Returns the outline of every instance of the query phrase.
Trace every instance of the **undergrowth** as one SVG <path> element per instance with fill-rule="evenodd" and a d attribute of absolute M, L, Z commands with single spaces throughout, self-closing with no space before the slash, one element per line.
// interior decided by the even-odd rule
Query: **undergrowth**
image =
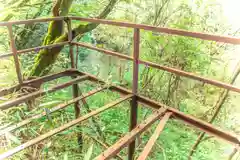
<path fill-rule="evenodd" d="M 87 120 L 81 124 L 81 129 L 75 126 L 70 128 L 15 155 L 12 159 L 67 159 L 84 159 L 90 155 L 91 159 L 101 153 L 105 148 L 99 144 L 96 140 L 101 140 L 96 131 L 91 121 Z M 182 160 L 187 159 L 188 153 L 195 139 L 196 141 L 198 131 L 185 125 L 181 121 L 175 120 L 169 120 L 157 143 L 154 147 L 149 159 L 165 159 Z M 74 119 L 74 108 L 72 104 L 64 109 L 47 116 L 34 120 L 30 123 L 10 133 L 8 133 L 1 137 L 2 141 L 5 140 L 5 146 L 1 148 L 0 153 L 12 148 L 62 125 Z M 97 123 L 100 125 L 106 139 L 105 144 L 113 144 L 127 132 L 128 132 L 129 118 L 129 102 L 125 102 L 100 114 L 97 118 Z M 1 113 L 1 126 L 12 124 L 15 124 L 25 119 L 43 111 L 44 107 L 49 109 L 58 104 L 71 98 L 72 91 L 71 87 L 69 87 L 56 92 L 48 94 L 40 99 L 38 99 L 39 106 L 28 112 L 25 105 L 21 105 Z M 195 154 L 193 159 L 207 160 L 214 159 L 225 159 L 220 143 L 212 139 L 209 139 L 202 143 L 198 150 Z M 87 98 L 87 102 L 91 110 L 94 110 L 120 97 L 121 96 L 116 93 L 106 90 Z M 156 122 L 152 127 L 145 132 L 141 136 L 137 141 L 137 155 L 140 153 L 156 127 Z M 139 121 L 141 121 L 152 113 L 152 109 L 140 106 L 139 111 Z M 99 86 L 87 82 L 79 84 L 81 91 L 85 93 Z M 84 140 L 82 153 L 80 150 L 77 141 L 77 133 L 82 131 Z M 46 84 L 43 88 L 48 88 L 55 84 L 66 82 L 70 78 L 62 78 Z M 87 113 L 82 104 L 81 107 L 81 114 L 83 115 Z M 126 159 L 126 149 L 119 155 L 125 159 Z"/>

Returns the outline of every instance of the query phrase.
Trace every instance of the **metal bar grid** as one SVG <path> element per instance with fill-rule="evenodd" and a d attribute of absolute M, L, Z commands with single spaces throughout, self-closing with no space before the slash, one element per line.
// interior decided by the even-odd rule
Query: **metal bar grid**
<path fill-rule="evenodd" d="M 11 50 L 13 52 L 13 56 L 15 64 L 15 66 L 16 70 L 19 83 L 20 84 L 24 83 L 23 82 L 21 71 L 20 66 L 19 60 L 17 54 L 17 49 L 16 49 L 14 37 L 12 29 L 12 25 L 7 26 L 8 28 L 9 36 L 10 40 Z"/>
<path fill-rule="evenodd" d="M 238 88 L 229 84 L 199 76 L 188 72 L 146 61 L 139 60 L 140 29 L 174 35 L 184 36 L 219 42 L 234 44 L 240 44 L 240 38 L 225 36 L 219 36 L 210 34 L 193 32 L 182 30 L 168 28 L 156 27 L 146 25 L 112 21 L 106 20 L 88 18 L 74 17 L 57 17 L 53 18 L 38 19 L 12 22 L 0 22 L 0 26 L 7 26 L 9 30 L 9 34 L 11 42 L 12 53 L 0 56 L 2 58 L 9 56 L 13 56 L 15 61 L 17 74 L 18 74 L 19 84 L 7 89 L 0 90 L 0 96 L 6 95 L 18 90 L 23 86 L 38 86 L 46 82 L 65 76 L 70 76 L 74 79 L 66 83 L 55 86 L 46 91 L 40 90 L 19 98 L 0 104 L 0 109 L 3 110 L 9 108 L 37 97 L 42 96 L 47 93 L 55 91 L 73 85 L 73 99 L 65 103 L 60 104 L 52 109 L 50 113 L 55 112 L 68 106 L 74 103 L 79 108 L 79 112 L 76 108 L 76 119 L 51 131 L 29 141 L 0 155 L 0 159 L 8 157 L 20 151 L 37 143 L 58 133 L 104 111 L 126 100 L 130 99 L 131 103 L 130 132 L 107 150 L 97 157 L 97 159 L 108 159 L 114 156 L 124 147 L 129 146 L 128 159 L 131 160 L 134 158 L 134 153 L 135 147 L 134 143 L 136 136 L 143 132 L 164 114 L 163 118 L 149 142 L 140 156 L 139 159 L 145 159 L 149 153 L 156 139 L 162 130 L 167 121 L 170 117 L 178 119 L 199 129 L 202 131 L 220 138 L 234 145 L 239 150 L 240 142 L 237 136 L 235 135 L 216 128 L 210 124 L 165 105 L 147 98 L 138 94 L 137 90 L 138 80 L 138 72 L 139 64 L 149 65 L 148 66 L 193 79 L 233 91 L 240 93 L 240 88 Z M 104 81 L 92 75 L 78 71 L 75 68 L 72 45 L 84 47 L 102 52 L 114 56 L 132 61 L 134 65 L 133 76 L 133 87 L 132 92 L 126 89 L 115 85 L 107 86 L 92 91 L 81 96 L 78 95 L 77 87 L 77 83 L 86 80 L 103 84 L 105 84 Z M 72 42 L 71 20 L 79 20 L 88 22 L 105 24 L 131 28 L 134 28 L 134 56 L 132 57 L 124 55 L 120 53 L 98 48 L 82 43 Z M 38 78 L 33 80 L 23 81 L 20 77 L 21 73 L 17 56 L 20 54 L 47 48 L 62 46 L 68 44 L 70 45 L 70 53 L 72 69 L 59 73 Z M 68 25 L 68 41 L 61 43 L 31 48 L 18 51 L 14 46 L 14 40 L 12 30 L 12 25 L 25 24 L 30 24 L 40 22 L 48 22 L 55 20 L 65 20 Z M 107 88 L 117 92 L 125 96 L 100 108 L 86 115 L 80 116 L 80 109 L 78 105 L 79 101 Z M 137 106 L 138 102 L 158 110 L 141 124 L 137 125 Z M 0 136 L 7 132 L 14 130 L 29 123 L 33 120 L 46 115 L 44 111 L 42 114 L 38 114 L 15 125 L 4 128 L 4 130 L 0 132 Z"/>
<path fill-rule="evenodd" d="M 158 110 L 150 116 L 143 122 L 142 123 L 137 125 L 132 131 L 128 133 L 123 137 L 116 142 L 115 144 L 110 147 L 105 151 L 94 159 L 98 160 L 107 160 L 113 157 L 114 156 L 121 150 L 136 139 L 136 137 L 142 133 L 146 130 L 156 121 L 164 114 L 165 114 L 166 110 L 165 108 L 161 108 Z"/>
<path fill-rule="evenodd" d="M 131 132 L 136 126 L 137 124 L 138 102 L 137 103 L 138 86 L 138 77 L 139 67 L 138 63 L 139 59 L 139 54 L 140 36 L 140 30 L 138 29 L 134 29 L 134 43 L 133 60 L 134 58 L 133 65 L 133 75 L 132 84 L 133 84 L 132 88 L 132 92 L 134 95 L 131 101 L 130 105 L 130 123 L 129 128 Z M 134 139 L 130 144 L 129 142 L 128 153 L 128 159 L 130 160 L 134 159 L 135 141 Z"/>
<path fill-rule="evenodd" d="M 104 111 L 111 108 L 124 101 L 132 97 L 132 95 L 127 95 L 129 96 L 126 96 L 110 103 L 98 109 L 87 114 L 72 121 L 65 124 L 60 127 L 54 129 L 27 142 L 21 145 L 6 152 L 0 155 L 0 159 L 3 159 L 8 157 L 24 149 L 29 147 L 54 135 L 71 127 L 88 119 L 99 114 Z"/>
<path fill-rule="evenodd" d="M 163 117 L 159 123 L 155 131 L 144 148 L 142 152 L 138 158 L 137 160 L 144 160 L 148 158 L 146 157 L 150 154 L 151 150 L 159 136 L 164 128 L 164 127 L 166 124 L 168 120 L 172 114 L 171 112 L 167 112 Z"/>
<path fill-rule="evenodd" d="M 193 73 L 184 71 L 171 67 L 169 67 L 161 65 L 151 62 L 143 60 L 138 60 L 138 64 L 142 64 L 148 66 L 165 71 L 181 76 L 189 78 L 203 82 L 209 84 L 222 88 L 230 90 L 236 92 L 240 93 L 240 88 L 233 85 L 216 80 L 211 79 L 200 76 Z M 109 55 L 116 56 L 120 58 L 132 61 L 135 61 L 133 60 L 135 59 L 130 56 L 124 55 L 120 53 L 116 52 L 110 51 L 103 49 L 95 47 L 82 43 L 73 42 L 73 44 L 77 45 L 78 46 L 84 47 L 98 51 Z"/>

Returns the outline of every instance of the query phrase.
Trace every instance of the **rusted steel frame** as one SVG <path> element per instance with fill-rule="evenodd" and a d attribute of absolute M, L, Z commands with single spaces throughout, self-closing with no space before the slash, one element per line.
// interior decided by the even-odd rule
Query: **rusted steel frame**
<path fill-rule="evenodd" d="M 69 69 L 70 70 L 65 70 L 65 71 L 54 74 L 48 75 L 34 79 L 30 80 L 23 81 L 23 83 L 21 86 L 20 84 L 13 86 L 9 88 L 5 88 L 0 90 L 0 97 L 3 96 L 7 95 L 19 90 L 22 86 L 34 86 L 35 84 L 38 85 L 52 80 L 67 76 L 76 75 L 75 72 L 75 70 Z"/>
<path fill-rule="evenodd" d="M 136 98 L 138 91 L 138 80 L 139 66 L 138 62 L 139 60 L 139 56 L 140 34 L 140 30 L 138 29 L 134 29 L 134 33 L 133 42 L 134 46 L 133 51 L 133 73 L 132 84 L 133 84 L 132 88 L 132 92 L 134 95 L 130 103 L 130 118 L 129 129 L 130 131 L 134 129 L 135 128 L 137 124 L 137 119 L 138 107 L 137 96 Z M 135 140 L 133 140 L 130 144 L 129 142 L 128 151 L 128 160 L 133 160 L 134 158 L 135 144 Z"/>
<path fill-rule="evenodd" d="M 8 101 L 0 104 L 0 110 L 4 110 L 12 107 L 19 104 L 32 99 L 33 98 L 37 98 L 37 97 L 45 95 L 47 93 L 51 93 L 55 91 L 60 89 L 65 88 L 71 85 L 88 79 L 88 76 L 82 76 L 62 84 L 57 85 L 48 89 L 49 90 L 44 90 L 42 89 L 35 92 L 29 94 L 25 96 L 20 97 L 13 100 Z"/>
<path fill-rule="evenodd" d="M 151 62 L 143 60 L 139 60 L 138 62 L 139 64 L 143 64 L 155 68 L 179 75 L 185 77 L 196 80 L 222 88 L 230 90 L 236 92 L 240 93 L 240 88 L 236 87 L 233 85 L 216 80 L 214 80 L 197 75 L 193 73 L 184 71 L 171 67 L 169 67 L 161 65 Z M 104 49 L 97 48 L 90 45 L 87 45 L 83 43 L 73 42 L 73 44 L 91 49 L 95 50 L 111 55 L 128 60 L 133 61 L 133 58 L 129 56 L 121 54 L 121 53 L 109 51 Z"/>
<path fill-rule="evenodd" d="M 117 56 L 124 59 L 133 61 L 133 57 L 128 56 L 121 53 L 108 50 L 92 46 L 93 45 L 89 45 L 85 43 L 79 42 L 72 42 L 72 44 L 83 47 L 94 50 L 105 53 L 106 54 L 114 56 Z"/>
<path fill-rule="evenodd" d="M 72 33 L 72 24 L 70 19 L 67 19 L 65 20 L 67 24 L 68 34 L 69 48 L 70 60 L 71 64 L 71 68 L 74 69 L 75 67 L 74 59 L 73 46 L 72 42 L 73 38 Z M 73 98 L 78 97 L 80 94 L 80 90 L 78 86 L 78 84 L 73 84 L 72 87 L 72 94 Z M 80 117 L 81 111 L 79 101 L 77 101 L 74 103 L 75 117 L 76 118 Z M 82 132 L 80 131 L 77 134 L 77 141 L 80 148 L 82 148 L 83 143 Z M 76 76 L 72 76 L 72 79 L 76 78 Z M 77 126 L 79 129 L 80 130 L 80 125 L 77 125 Z M 84 101 L 86 100 L 82 99 L 83 102 L 86 102 Z"/>
<path fill-rule="evenodd" d="M 63 109 L 68 106 L 76 102 L 93 95 L 107 88 L 105 85 L 104 87 L 93 90 L 87 93 L 85 93 L 81 96 L 75 98 L 67 101 L 64 103 L 60 104 L 55 107 L 51 108 L 49 111 L 49 113 L 53 113 L 62 109 Z M 5 128 L 0 131 L 0 136 L 8 132 L 10 132 L 27 124 L 32 122 L 34 120 L 40 118 L 44 116 L 46 116 L 46 112 L 45 111 L 41 113 L 33 116 L 18 123 Z"/>
<path fill-rule="evenodd" d="M 60 20 L 64 20 L 65 17 L 52 17 L 50 18 L 46 18 L 36 19 L 22 20 L 16 21 L 0 22 L 0 26 L 15 25 L 26 24 L 30 24 L 44 22 L 55 21 Z"/>
<path fill-rule="evenodd" d="M 238 38 L 230 36 L 222 36 L 211 34 L 197 32 L 193 32 L 179 29 L 168 28 L 162 27 L 157 27 L 148 25 L 131 23 L 129 22 L 124 22 L 108 20 L 103 19 L 87 18 L 77 17 L 71 16 L 69 17 L 73 20 L 78 20 L 88 22 L 104 24 L 112 25 L 117 26 L 132 28 L 136 28 L 145 30 L 150 31 L 158 32 L 163 33 L 174 35 L 184 36 L 189 37 L 197 38 L 205 40 L 209 40 L 218 42 L 222 42 L 232 44 L 240 44 L 240 38 Z"/>
<path fill-rule="evenodd" d="M 69 42 L 67 41 L 63 42 L 61 42 L 53 44 L 42 46 L 31 48 L 20 50 L 16 52 L 19 54 L 26 53 L 27 52 L 38 51 L 42 49 L 49 49 L 57 47 L 63 46 L 67 44 L 69 44 Z"/>
<path fill-rule="evenodd" d="M 0 55 L 0 59 L 8 57 L 13 56 L 13 53 L 12 52 L 10 53 Z"/>
<path fill-rule="evenodd" d="M 62 42 L 54 44 L 53 44 L 42 46 L 31 48 L 20 50 L 19 50 L 15 53 L 19 54 L 17 55 L 22 54 L 34 51 L 36 52 L 42 49 L 49 49 L 57 47 L 62 46 L 69 44 L 69 43 L 67 40 L 66 42 Z M 3 58 L 8 57 L 13 55 L 13 53 L 7 53 L 9 54 L 0 55 L 0 59 Z"/>
<path fill-rule="evenodd" d="M 4 159 L 11 156 L 12 155 L 21 151 L 22 150 L 27 148 L 54 135 L 69 128 L 86 120 L 96 115 L 97 115 L 106 110 L 112 108 L 118 104 L 132 97 L 132 95 L 127 95 L 123 97 L 118 99 L 117 100 L 110 103 L 100 108 L 74 120 L 63 125 L 48 132 L 33 139 L 27 142 L 0 155 L 0 160 Z"/>
<path fill-rule="evenodd" d="M 74 74 L 79 75 L 87 75 L 89 79 L 88 80 L 93 82 L 95 83 L 99 83 L 103 85 L 105 84 L 105 81 L 97 77 L 96 76 L 89 73 L 84 72 L 76 70 L 74 70 Z M 123 95 L 129 94 L 133 94 L 131 93 L 133 92 L 125 88 L 119 86 L 113 85 L 112 85 L 107 89 L 111 89 L 109 90 L 115 91 Z"/>
<path fill-rule="evenodd" d="M 222 88 L 230 90 L 236 92 L 240 93 L 240 88 L 234 86 L 230 84 L 219 81 L 206 78 L 199 76 L 189 72 L 187 72 L 177 69 L 170 67 L 165 66 L 150 62 L 141 60 L 139 60 L 139 63 L 142 64 L 150 66 L 154 68 L 156 68 L 162 70 L 179 75 L 185 77 L 196 80 L 201 81 L 205 83 L 209 84 Z"/>
<path fill-rule="evenodd" d="M 137 125 L 132 131 L 128 133 L 123 137 L 117 141 L 117 142 L 102 153 L 94 159 L 97 160 L 106 160 L 110 159 L 114 156 L 125 147 L 134 140 L 135 140 L 135 138 L 146 130 L 155 122 L 164 114 L 165 114 L 166 110 L 165 108 L 160 108 L 160 109 L 156 111 L 140 124 Z"/>
<path fill-rule="evenodd" d="M 151 151 L 158 138 L 163 130 L 169 118 L 171 117 L 172 113 L 173 112 L 167 112 L 161 119 L 156 129 L 147 143 L 137 160 L 143 160 L 147 159 L 147 158 Z"/>
<path fill-rule="evenodd" d="M 19 84 L 12 86 L 8 88 L 4 88 L 0 90 L 0 97 L 5 96 L 9 94 L 13 93 L 17 91 L 21 88 L 21 85 Z"/>
<path fill-rule="evenodd" d="M 169 112 L 173 112 L 174 117 L 183 121 L 188 124 L 193 126 L 199 129 L 204 132 L 209 133 L 207 134 L 213 135 L 230 143 L 236 145 L 240 145 L 240 142 L 235 134 L 227 132 L 217 128 L 211 124 L 208 123 L 198 119 L 190 115 L 186 114 L 171 107 L 165 105 L 156 101 L 150 99 L 144 96 L 138 95 L 137 96 L 137 101 L 141 103 L 155 109 L 158 109 L 162 107 L 166 107 L 168 111 Z M 114 85 L 112 85 L 112 86 L 108 88 L 111 90 L 116 91 L 123 95 L 130 94 L 132 94 L 132 91 L 122 87 Z M 93 75 L 78 71 L 78 72 L 80 75 L 84 74 L 88 75 L 90 81 L 97 82 L 104 84 L 104 81 L 103 81 L 95 76 Z"/>
<path fill-rule="evenodd" d="M 61 72 L 48 75 L 40 77 L 39 77 L 35 79 L 24 81 L 24 85 L 31 85 L 35 83 L 46 83 L 46 82 L 54 80 L 60 78 L 68 76 L 71 76 L 75 74 L 75 70 L 69 69 L 66 70 Z M 81 74 L 77 76 L 81 76 L 84 74 Z"/>
<path fill-rule="evenodd" d="M 196 118 L 195 117 L 184 113 L 174 108 L 167 106 L 163 104 L 150 99 L 143 96 L 138 96 L 138 101 L 141 103 L 156 109 L 158 109 L 162 107 L 166 107 L 168 111 L 169 112 L 173 112 L 173 117 L 183 121 L 186 123 L 195 127 L 202 131 L 219 138 L 224 140 L 234 145 L 240 145 L 240 141 L 238 138 L 238 136 L 232 133 L 224 131 L 221 129 L 216 128 L 215 126 L 209 123 Z M 127 93 L 131 93 L 130 91 Z M 120 89 L 119 87 L 118 89 Z"/>
<path fill-rule="evenodd" d="M 101 141 L 94 137 L 88 135 L 86 136 L 90 138 L 102 146 L 106 149 L 109 148 L 109 143 L 108 145 L 105 141 L 105 143 Z M 121 160 L 123 160 L 125 159 L 121 157 L 120 154 L 117 154 L 116 157 Z M 84 134 L 85 136 L 87 135 L 85 134 Z"/>
<path fill-rule="evenodd" d="M 69 51 L 71 63 L 71 68 L 75 68 L 74 61 L 73 51 L 72 36 L 72 29 L 71 20 L 70 19 L 66 19 L 67 27 L 68 31 L 68 35 L 69 47 Z"/>
<path fill-rule="evenodd" d="M 0 22 L 0 26 L 4 26 L 16 24 L 32 24 L 38 22 L 45 22 L 57 20 L 63 20 L 67 18 L 69 18 L 73 20 L 79 20 L 87 22 L 99 23 L 104 24 L 119 26 L 123 27 L 134 28 L 142 29 L 150 31 L 158 32 L 175 35 L 191 37 L 195 38 L 199 38 L 204 40 L 208 40 L 233 44 L 240 44 L 240 39 L 235 37 L 227 36 L 222 36 L 211 34 L 196 32 L 192 32 L 184 30 L 179 29 L 175 29 L 162 27 L 158 27 L 141 24 L 136 24 L 128 22 L 122 22 L 107 20 L 103 19 L 85 18 L 79 17 L 70 16 L 66 17 L 58 17 L 48 18 L 36 19 L 24 20 L 20 21 Z"/>
<path fill-rule="evenodd" d="M 10 42 L 11 50 L 12 51 L 15 65 L 15 68 L 16 70 L 19 83 L 20 84 L 24 83 L 23 82 L 21 71 L 20 66 L 19 60 L 17 54 L 17 49 L 16 49 L 14 37 L 12 29 L 12 25 L 7 26 L 8 28 Z"/>

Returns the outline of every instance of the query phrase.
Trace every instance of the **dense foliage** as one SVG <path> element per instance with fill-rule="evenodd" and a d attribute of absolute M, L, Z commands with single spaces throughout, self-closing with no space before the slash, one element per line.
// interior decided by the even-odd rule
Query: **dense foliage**
<path fill-rule="evenodd" d="M 239 120 L 239 95 L 226 92 L 216 87 L 151 68 L 143 65 L 140 66 L 139 85 L 140 93 L 209 122 L 213 121 L 215 125 L 240 135 Z M 141 30 L 141 59 L 180 69 L 200 75 L 234 84 L 238 82 L 239 67 L 236 56 L 227 55 L 231 52 L 236 53 L 237 48 L 231 45 L 178 36 L 174 36 Z M 193 31 L 220 34 L 239 35 L 238 31 L 232 29 L 222 15 L 222 7 L 215 1 L 205 1 L 201 0 L 193 1 L 183 0 L 179 1 L 167 0 L 152 0 L 146 1 L 138 0 L 122 1 L 117 2 L 107 18 L 122 21 L 126 21 L 157 26 L 177 28 Z M 98 140 L 102 141 L 107 145 L 112 144 L 128 131 L 129 103 L 126 102 L 111 110 L 104 112 L 99 116 L 84 123 L 81 128 L 73 127 L 51 138 L 17 154 L 14 159 L 80 159 L 89 160 L 105 149 Z M 80 47 L 73 47 L 79 70 L 92 73 L 107 81 L 130 88 L 132 84 L 132 63 L 94 51 Z M 192 146 L 200 132 L 176 120 L 170 120 L 153 150 L 149 159 L 187 159 Z M 50 119 L 48 116 L 35 120 L 21 128 L 8 133 L 0 137 L 0 153 L 59 126 L 75 118 L 73 106 L 69 106 L 61 111 L 53 113 Z M 133 30 L 104 25 L 99 25 L 79 33 L 75 40 L 132 56 L 132 44 Z M 2 129 L 43 111 L 43 109 L 49 109 L 66 100 L 71 99 L 72 87 L 48 94 L 41 98 L 36 99 L 36 107 L 30 110 L 23 104 L 6 111 L 0 112 L 0 121 Z M 34 0 L 7 1 L 0 1 L 3 6 L 1 13 L 1 20 L 5 21 L 46 17 L 50 17 L 53 2 L 49 0 L 38 1 Z M 51 30 L 48 24 L 44 23 L 30 25 L 17 25 L 13 27 L 17 49 L 24 49 L 45 44 L 55 43 L 55 38 L 48 40 Z M 192 158 L 201 160 L 214 159 L 225 159 L 231 154 L 233 147 L 205 134 Z M 65 15 L 72 15 L 84 17 L 95 17 L 105 11 L 104 7 L 109 4 L 109 0 L 73 0 L 67 7 Z M 0 68 L 0 87 L 7 87 L 17 82 L 12 58 L 1 59 Z M 98 108 L 120 96 L 109 91 L 105 91 L 97 94 L 87 100 L 87 106 L 82 105 L 82 114 Z M 47 67 L 51 69 L 43 74 L 55 73 L 70 67 L 69 60 L 69 48 L 64 46 L 56 57 L 56 62 L 51 61 Z M 28 78 L 30 69 L 32 74 L 34 65 L 36 69 L 36 54 L 39 58 L 45 50 L 40 50 L 32 53 L 20 56 L 22 70 L 25 72 L 24 79 Z M 6 28 L 0 28 L 0 54 L 9 51 L 8 35 Z M 155 129 L 155 125 L 138 138 L 137 154 L 139 154 Z M 153 110 L 140 106 L 139 115 L 139 121 L 145 119 Z M 83 84 L 79 84 L 80 90 L 84 93 L 98 86 L 85 81 Z M 46 89 L 55 84 L 66 82 L 70 78 L 63 78 L 50 82 L 41 87 Z M 79 149 L 75 135 L 82 131 L 84 140 L 82 150 Z M 1 102 L 18 96 L 18 93 L 14 93 L 10 96 L 0 97 Z M 73 27 L 86 26 L 84 22 L 73 21 Z M 220 108 L 217 118 L 212 120 L 216 108 Z M 127 150 L 123 150 L 119 155 L 125 158 Z M 63 32 L 67 32 L 66 25 L 63 25 Z M 66 35 L 59 33 L 58 37 Z M 232 62 L 233 56 L 237 60 Z M 39 73 L 34 75 L 44 75 Z M 237 155 L 233 158 L 238 159 Z"/>

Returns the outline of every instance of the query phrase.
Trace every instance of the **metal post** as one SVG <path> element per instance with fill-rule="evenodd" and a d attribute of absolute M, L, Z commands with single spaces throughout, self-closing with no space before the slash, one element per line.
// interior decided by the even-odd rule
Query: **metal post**
<path fill-rule="evenodd" d="M 75 68 L 74 58 L 73 51 L 73 46 L 72 41 L 73 37 L 72 34 L 71 19 L 68 18 L 66 21 L 67 22 L 68 32 L 69 49 L 70 58 L 71 62 L 71 68 Z M 75 118 L 81 117 L 80 116 L 80 106 L 79 101 L 78 101 L 74 103 L 75 114 Z M 75 98 L 79 96 L 80 95 L 79 92 L 78 84 L 74 84 L 72 85 L 73 93 L 73 98 Z M 77 135 L 79 147 L 82 148 L 83 138 L 82 140 L 82 135 L 81 133 L 77 133 L 79 134 Z M 72 76 L 72 78 L 76 78 L 76 76 Z M 76 126 L 79 127 L 80 130 L 80 126 Z"/>
<path fill-rule="evenodd" d="M 19 62 L 18 58 L 17 51 L 15 44 L 15 42 L 12 29 L 12 25 L 8 25 L 7 27 L 8 27 L 9 36 L 10 40 L 11 51 L 12 51 L 15 64 L 15 66 L 16 70 L 19 83 L 20 84 L 24 83 L 23 82 L 21 71 Z"/>
<path fill-rule="evenodd" d="M 137 123 L 137 114 L 138 106 L 137 97 L 138 85 L 138 81 L 139 63 L 138 65 L 139 58 L 139 54 L 140 36 L 140 30 L 137 28 L 135 28 L 134 31 L 134 44 L 133 59 L 134 57 L 133 64 L 133 81 L 132 92 L 134 95 L 130 103 L 131 106 L 130 111 L 130 125 L 129 127 L 130 131 L 134 129 L 136 127 Z M 128 151 L 128 160 L 133 160 L 134 156 L 135 144 L 135 140 L 129 144 Z"/>

